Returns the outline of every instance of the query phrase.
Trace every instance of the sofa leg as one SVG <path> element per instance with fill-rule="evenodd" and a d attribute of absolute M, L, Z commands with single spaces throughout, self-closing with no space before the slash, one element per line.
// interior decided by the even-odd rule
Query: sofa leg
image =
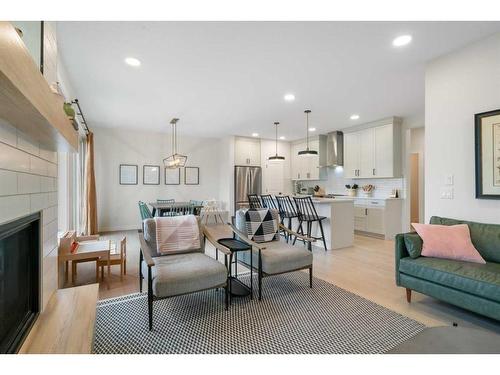
<path fill-rule="evenodd" d="M 408 288 L 406 288 L 406 298 L 408 303 L 411 303 L 411 294 L 412 290 Z"/>

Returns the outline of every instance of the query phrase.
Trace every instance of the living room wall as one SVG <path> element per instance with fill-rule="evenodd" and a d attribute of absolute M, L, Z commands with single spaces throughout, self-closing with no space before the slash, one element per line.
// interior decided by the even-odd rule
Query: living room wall
<path fill-rule="evenodd" d="M 187 166 L 200 167 L 200 185 L 184 185 L 183 174 L 181 170 L 181 185 L 165 185 L 162 160 L 171 153 L 170 134 L 147 131 L 135 131 L 127 129 L 119 129 L 96 127 L 91 128 L 95 135 L 95 165 L 98 219 L 99 231 L 109 231 L 135 229 L 140 227 L 140 218 L 138 208 L 138 201 L 150 202 L 159 199 L 167 199 L 172 198 L 178 201 L 201 200 L 214 198 L 220 200 L 220 177 L 219 173 L 221 153 L 221 140 L 214 138 L 188 137 L 180 134 L 178 151 L 188 156 Z M 119 185 L 119 164 L 133 164 L 138 165 L 138 185 Z M 142 169 L 143 165 L 160 165 L 160 185 L 143 185 Z"/>
<path fill-rule="evenodd" d="M 454 52 L 429 63 L 426 70 L 425 87 L 425 110 L 426 116 L 425 151 L 426 155 L 425 168 L 426 187 L 425 192 L 425 204 L 426 222 L 434 215 L 492 223 L 500 223 L 500 200 L 481 200 L 475 198 L 474 135 L 474 114 L 500 108 L 500 34 L 496 34 L 462 49 Z M 441 190 L 449 187 L 453 187 L 453 199 L 441 199 Z M 453 186 L 446 186 L 446 177 L 453 174 Z"/>

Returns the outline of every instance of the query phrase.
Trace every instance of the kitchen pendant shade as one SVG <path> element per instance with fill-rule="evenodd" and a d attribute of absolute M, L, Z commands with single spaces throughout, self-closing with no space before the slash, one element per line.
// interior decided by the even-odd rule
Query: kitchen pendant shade
<path fill-rule="evenodd" d="M 298 152 L 298 156 L 305 157 L 310 157 L 318 155 L 318 151 L 309 149 L 309 120 L 308 122 L 310 110 L 305 110 L 304 112 L 306 115 L 306 150 L 303 150 Z"/>
<path fill-rule="evenodd" d="M 163 159 L 163 163 L 166 169 L 176 169 L 181 168 L 185 166 L 187 161 L 187 156 L 177 153 L 177 122 L 180 120 L 177 118 L 173 118 L 170 122 L 172 129 L 172 155 L 168 156 L 167 158 Z"/>
<path fill-rule="evenodd" d="M 285 160 L 285 157 L 283 156 L 279 156 L 278 153 L 278 128 L 279 122 L 274 122 L 275 128 L 275 152 L 276 152 L 274 156 L 271 156 L 267 159 L 270 161 L 274 160 L 278 160 L 280 161 Z"/>

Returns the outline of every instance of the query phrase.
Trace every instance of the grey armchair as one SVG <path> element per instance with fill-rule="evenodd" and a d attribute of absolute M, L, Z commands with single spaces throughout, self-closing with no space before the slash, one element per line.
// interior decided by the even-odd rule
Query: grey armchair
<path fill-rule="evenodd" d="M 276 236 L 277 239 L 269 242 L 257 243 L 249 239 L 246 232 L 246 226 L 245 215 L 242 209 L 236 212 L 236 226 L 231 224 L 233 232 L 242 240 L 252 246 L 257 251 L 252 251 L 252 263 L 258 274 L 258 296 L 260 301 L 262 298 L 262 280 L 264 277 L 302 270 L 309 269 L 309 285 L 312 289 L 313 271 L 313 256 L 311 251 L 301 246 L 295 246 L 282 240 L 280 236 Z M 277 213 L 276 216 L 278 231 L 284 231 L 289 235 L 294 236 L 306 242 L 310 243 L 315 242 L 315 239 L 299 234 L 287 228 L 279 222 L 279 216 Z M 238 257 L 238 262 L 243 263 L 246 267 L 250 267 L 250 252 L 243 252 Z"/>
<path fill-rule="evenodd" d="M 225 309 L 228 309 L 228 298 L 227 269 L 222 263 L 204 254 L 204 245 L 203 226 L 198 218 L 200 238 L 200 249 L 193 250 L 164 255 L 157 253 L 156 236 L 156 224 L 154 219 L 145 219 L 143 223 L 143 230 L 139 230 L 140 247 L 139 276 L 140 292 L 142 293 L 143 278 L 147 277 L 149 331 L 153 326 L 153 301 L 215 288 L 225 288 Z"/>

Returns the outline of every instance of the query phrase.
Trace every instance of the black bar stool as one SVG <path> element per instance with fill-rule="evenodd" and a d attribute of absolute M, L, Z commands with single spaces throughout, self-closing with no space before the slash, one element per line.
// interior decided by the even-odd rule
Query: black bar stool
<path fill-rule="evenodd" d="M 289 230 L 292 230 L 292 220 L 299 217 L 295 205 L 292 200 L 289 196 L 280 196 L 275 196 L 278 206 L 278 208 L 282 224 L 285 225 L 285 219 L 288 219 L 288 224 L 287 226 Z M 286 238 L 288 243 L 289 235 L 287 234 Z"/>
<path fill-rule="evenodd" d="M 257 194 L 249 194 L 247 195 L 249 203 L 249 208 L 252 209 L 256 209 L 263 208 L 263 207 L 259 198 Z"/>
<path fill-rule="evenodd" d="M 322 239 L 324 246 L 326 252 L 327 247 L 323 229 L 322 222 L 326 217 L 322 216 L 318 216 L 311 197 L 294 197 L 295 204 L 296 204 L 299 222 L 299 227 L 297 232 L 304 235 L 302 224 L 304 222 L 306 222 L 307 228 L 307 236 L 318 240 Z M 321 234 L 321 237 L 312 237 L 311 233 L 312 231 L 312 222 L 318 222 Z M 309 241 L 309 248 L 311 247 L 311 243 Z M 293 244 L 295 244 L 296 239 L 295 237 Z"/>
<path fill-rule="evenodd" d="M 277 204 L 275 202 L 272 196 L 273 195 L 268 194 L 266 195 L 260 195 L 260 199 L 264 208 L 273 209 L 278 210 Z"/>

